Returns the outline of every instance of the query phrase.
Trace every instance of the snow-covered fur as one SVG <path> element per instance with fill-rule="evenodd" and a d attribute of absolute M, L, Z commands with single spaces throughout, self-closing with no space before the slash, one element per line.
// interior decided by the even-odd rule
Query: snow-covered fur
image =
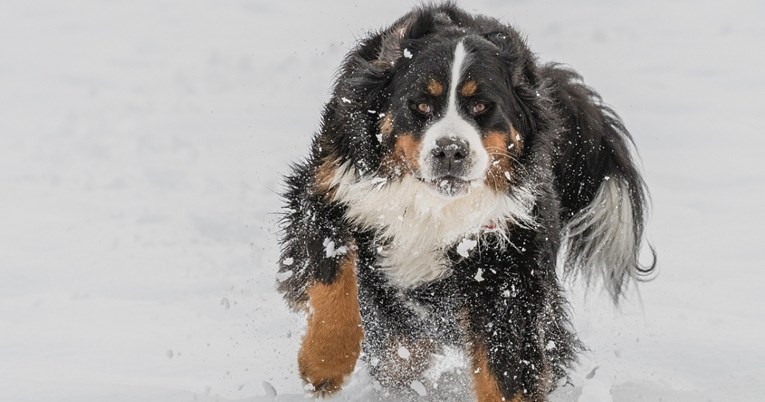
<path fill-rule="evenodd" d="M 530 227 L 534 225 L 533 209 L 535 198 L 532 188 L 518 187 L 513 193 L 498 193 L 482 183 L 475 184 L 465 196 L 457 198 L 447 197 L 434 193 L 424 184 L 409 174 L 396 180 L 377 177 L 361 177 L 347 164 L 338 169 L 332 183 L 336 188 L 333 199 L 347 206 L 346 216 L 358 227 L 373 228 L 382 245 L 378 251 L 380 258 L 379 265 L 386 273 L 393 284 L 405 288 L 410 288 L 433 281 L 451 273 L 451 265 L 445 253 L 446 249 L 460 240 L 474 236 L 483 231 L 493 231 L 500 235 L 504 234 L 511 225 Z"/>
<path fill-rule="evenodd" d="M 629 280 L 651 272 L 655 262 L 644 268 L 638 263 L 647 198 L 645 185 L 633 161 L 632 139 L 617 115 L 573 72 L 556 64 L 540 65 L 516 30 L 488 17 L 470 15 L 450 4 L 416 8 L 383 31 L 369 35 L 345 59 L 308 158 L 294 167 L 286 182 L 279 289 L 294 309 L 309 312 L 309 325 L 300 355 L 300 373 L 318 396 L 338 391 L 354 365 L 326 363 L 339 355 L 354 360 L 360 341 L 372 374 L 383 386 L 410 387 L 442 344 L 461 345 L 469 358 L 478 400 L 543 401 L 574 362 L 580 345 L 571 327 L 555 263 L 562 260 L 565 273 L 594 284 L 597 277 L 617 302 Z M 358 316 L 364 331 L 363 340 L 358 334 Z M 400 348 L 405 347 L 407 358 L 401 359 Z"/>
<path fill-rule="evenodd" d="M 643 279 L 653 272 L 656 260 L 652 250 L 653 262 L 643 267 L 638 260 L 641 247 L 647 202 L 647 191 L 643 180 L 633 161 L 632 138 L 621 120 L 611 108 L 603 104 L 599 94 L 583 84 L 579 74 L 555 64 L 548 64 L 539 71 L 550 80 L 552 96 L 556 99 L 563 133 L 558 137 L 555 158 L 556 187 L 561 203 L 561 220 L 566 223 L 563 259 L 567 273 L 572 276 L 582 276 L 588 285 L 600 277 L 603 285 L 617 303 L 629 279 Z"/>
<path fill-rule="evenodd" d="M 634 253 L 637 242 L 633 228 L 635 224 L 632 208 L 629 198 L 629 189 L 625 181 L 618 177 L 613 178 L 607 177 L 602 183 L 591 204 L 571 218 L 564 230 L 567 250 L 571 250 L 568 263 L 576 267 L 581 267 L 581 273 L 588 284 L 599 273 L 608 292 L 616 297 L 620 294 L 624 279 L 637 275 L 639 271 L 631 269 L 635 266 Z"/>

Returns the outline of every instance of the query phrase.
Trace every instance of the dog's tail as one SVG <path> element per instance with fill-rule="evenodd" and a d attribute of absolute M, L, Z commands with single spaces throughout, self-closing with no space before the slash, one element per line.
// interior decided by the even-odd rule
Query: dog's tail
<path fill-rule="evenodd" d="M 611 108 L 603 104 L 599 94 L 583 84 L 579 74 L 555 64 L 548 64 L 541 68 L 541 75 L 550 81 L 552 94 L 561 117 L 563 130 L 556 146 L 555 164 L 556 186 L 560 198 L 564 236 L 562 259 L 567 276 L 582 276 L 588 285 L 601 276 L 605 287 L 616 303 L 630 279 L 645 280 L 653 272 L 656 264 L 656 254 L 651 246 L 652 262 L 642 266 L 638 260 L 648 205 L 647 189 L 633 159 L 632 149 L 634 144 L 622 121 Z"/>

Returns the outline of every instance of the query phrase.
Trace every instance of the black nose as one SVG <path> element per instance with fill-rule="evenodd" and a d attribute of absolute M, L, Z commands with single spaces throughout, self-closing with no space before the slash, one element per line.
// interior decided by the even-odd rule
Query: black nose
<path fill-rule="evenodd" d="M 431 151 L 434 158 L 434 168 L 436 175 L 449 175 L 458 176 L 464 173 L 469 155 L 469 144 L 464 139 L 453 137 L 443 137 L 436 140 L 436 145 Z"/>

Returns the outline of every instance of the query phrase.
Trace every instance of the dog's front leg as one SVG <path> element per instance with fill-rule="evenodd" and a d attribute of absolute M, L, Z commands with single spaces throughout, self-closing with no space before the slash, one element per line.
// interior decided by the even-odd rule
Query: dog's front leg
<path fill-rule="evenodd" d="M 352 373 L 360 353 L 363 334 L 360 315 L 356 277 L 356 253 L 350 250 L 338 261 L 337 274 L 330 283 L 315 282 L 307 290 L 310 306 L 306 333 L 298 357 L 300 375 L 305 381 L 313 386 L 313 391 L 318 397 L 334 393 L 340 389 L 346 377 Z"/>
<path fill-rule="evenodd" d="M 288 211 L 283 220 L 282 249 L 279 289 L 294 309 L 308 312 L 307 328 L 298 357 L 299 372 L 303 380 L 310 384 L 315 395 L 324 396 L 340 390 L 345 378 L 352 373 L 360 353 L 363 335 L 359 305 L 356 275 L 358 253 L 357 244 L 345 218 L 345 208 L 332 200 L 328 190 L 317 184 L 325 174 L 310 165 L 301 165 L 287 180 L 289 188 L 285 195 Z"/>
<path fill-rule="evenodd" d="M 504 251 L 486 248 L 480 255 L 458 267 L 459 280 L 465 300 L 461 313 L 461 322 L 465 332 L 475 394 L 479 402 L 500 401 L 525 402 L 545 402 L 558 372 L 556 367 L 565 361 L 564 356 L 556 357 L 559 348 L 561 353 L 570 349 L 570 334 L 565 330 L 565 314 L 558 314 L 555 278 L 524 254 L 506 255 Z"/>
<path fill-rule="evenodd" d="M 544 402 L 550 387 L 550 374 L 542 351 L 531 320 L 523 314 L 512 314 L 509 310 L 502 311 L 498 305 L 493 305 L 476 314 L 475 312 L 468 313 L 468 353 L 470 360 L 475 394 L 478 402 L 510 401 L 515 402 Z M 531 312 L 534 307 L 526 306 Z"/>

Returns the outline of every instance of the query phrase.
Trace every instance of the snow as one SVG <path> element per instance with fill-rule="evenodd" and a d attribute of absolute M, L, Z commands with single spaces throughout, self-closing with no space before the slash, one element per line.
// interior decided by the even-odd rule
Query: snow
<path fill-rule="evenodd" d="M 410 385 L 410 386 L 419 396 L 423 396 L 423 397 L 427 395 L 427 390 L 423 384 L 419 381 L 415 380 Z"/>
<path fill-rule="evenodd" d="M 323 245 L 325 248 L 325 257 L 329 258 L 333 258 L 333 257 L 345 255 L 347 252 L 347 247 L 345 246 L 336 247 L 336 244 L 334 240 L 328 238 L 324 238 Z"/>
<path fill-rule="evenodd" d="M 349 4 L 250 1 L 128 2 L 40 0 L 6 2 L 0 15 L 0 139 L 0 398 L 4 401 L 302 401 L 304 392 L 296 370 L 296 354 L 304 329 L 303 316 L 291 313 L 275 291 L 280 180 L 291 162 L 305 155 L 336 69 L 356 37 L 396 20 L 412 3 L 403 1 Z M 761 53 L 765 2 L 746 0 L 730 3 L 681 0 L 670 2 L 507 2 L 486 0 L 461 3 L 468 10 L 488 13 L 519 26 L 541 59 L 564 61 L 578 70 L 624 118 L 638 145 L 655 207 L 646 232 L 659 253 L 660 274 L 615 310 L 603 293 L 569 283 L 575 327 L 589 349 L 572 375 L 572 385 L 556 392 L 552 400 L 675 401 L 759 401 L 765 391 L 762 230 L 765 177 L 761 153 L 765 140 L 761 133 L 762 95 L 765 90 L 765 56 Z M 377 390 L 361 365 L 339 401 L 374 400 Z M 451 354 L 440 370 L 464 369 Z"/>
<path fill-rule="evenodd" d="M 459 255 L 465 258 L 469 257 L 470 253 L 469 253 L 477 244 L 477 240 L 467 238 L 463 238 L 457 246 L 456 250 Z"/>
<path fill-rule="evenodd" d="M 400 346 L 397 351 L 398 356 L 401 358 L 405 360 L 409 359 L 409 358 L 411 355 L 410 351 L 405 347 L 404 346 Z"/>
<path fill-rule="evenodd" d="M 483 269 L 479 268 L 478 268 L 476 273 L 474 277 L 474 280 L 478 282 L 482 282 L 484 280 L 483 275 Z"/>

